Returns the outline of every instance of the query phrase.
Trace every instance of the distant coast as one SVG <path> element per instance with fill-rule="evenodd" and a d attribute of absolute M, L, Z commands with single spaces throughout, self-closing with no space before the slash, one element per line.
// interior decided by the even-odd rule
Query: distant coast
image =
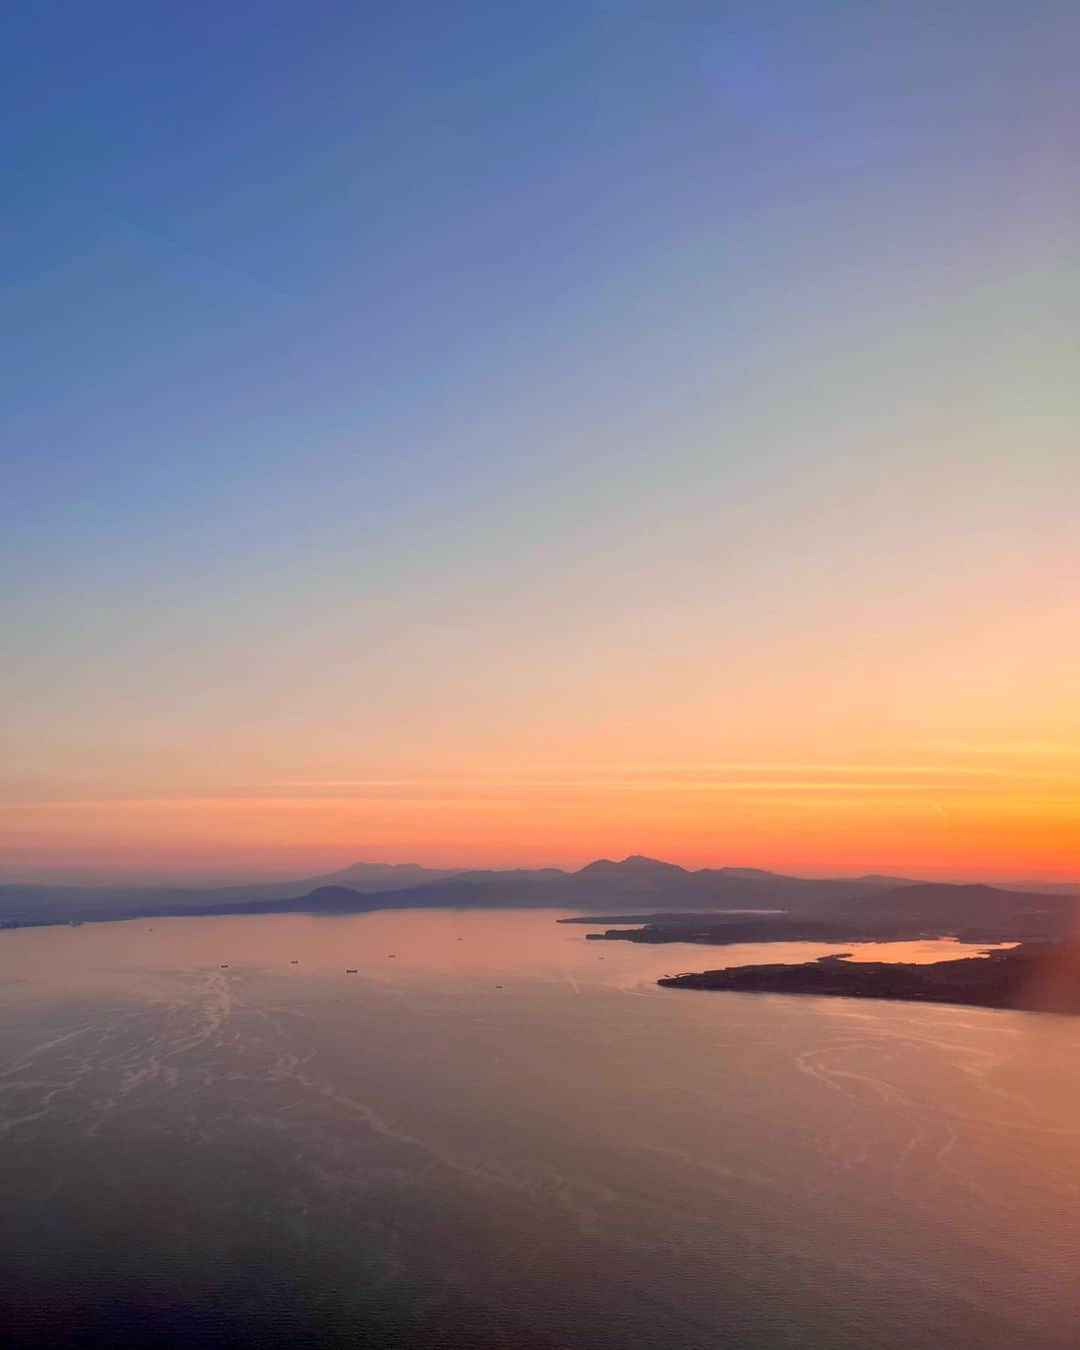
<path fill-rule="evenodd" d="M 700 990 L 810 995 L 968 1005 L 977 1007 L 1080 1014 L 1080 946 L 1068 943 L 1026 944 L 1015 949 L 927 964 L 855 962 L 839 954 L 800 964 L 764 964 L 703 971 L 661 978 L 657 983 L 666 988 Z"/>

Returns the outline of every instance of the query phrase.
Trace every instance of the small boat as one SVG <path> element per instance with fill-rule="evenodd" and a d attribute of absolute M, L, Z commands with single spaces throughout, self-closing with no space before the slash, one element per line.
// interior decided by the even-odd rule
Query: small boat
<path fill-rule="evenodd" d="M 300 963 L 297 959 L 291 959 L 289 963 L 295 965 Z"/>
<path fill-rule="evenodd" d="M 346 968 L 345 974 L 349 974 L 354 975 L 358 973 L 358 968 Z"/>
<path fill-rule="evenodd" d="M 226 963 L 222 963 L 220 967 L 220 969 L 229 969 L 229 965 Z"/>
<path fill-rule="evenodd" d="M 396 954 L 392 953 L 388 955 L 388 959 L 396 959 Z"/>

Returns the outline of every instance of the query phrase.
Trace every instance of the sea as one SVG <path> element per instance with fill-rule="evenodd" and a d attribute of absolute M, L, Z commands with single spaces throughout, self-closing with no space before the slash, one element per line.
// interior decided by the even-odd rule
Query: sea
<path fill-rule="evenodd" d="M 0 931 L 0 1343 L 13 1350 L 78 1347 L 369 1347 L 380 1350 L 628 1350 L 805 1347 L 902 1350 L 1080 1346 L 1080 1019 L 949 1006 L 661 989 L 658 976 L 748 962 L 808 959 L 845 949 L 857 959 L 941 959 L 964 952 L 956 942 L 834 948 L 822 943 L 718 948 L 594 941 L 557 911 L 412 910 L 329 917 L 289 915 L 159 919 Z"/>

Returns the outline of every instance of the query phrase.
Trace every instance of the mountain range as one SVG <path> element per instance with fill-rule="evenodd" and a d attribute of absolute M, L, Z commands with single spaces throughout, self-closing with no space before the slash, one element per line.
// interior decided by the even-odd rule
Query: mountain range
<path fill-rule="evenodd" d="M 789 918 L 825 918 L 857 914 L 862 922 L 887 928 L 903 923 L 951 931 L 988 922 L 998 928 L 1013 919 L 1065 925 L 1077 906 L 1076 896 L 1008 890 L 1000 887 L 929 883 L 878 875 L 849 878 L 802 878 L 751 868 L 708 868 L 693 870 L 636 854 L 618 861 L 601 858 L 574 872 L 558 869 L 460 870 L 426 868 L 417 864 L 356 863 L 340 871 L 295 881 L 200 889 L 0 885 L 0 922 L 6 926 L 113 920 L 154 916 L 275 912 L 342 913 L 391 908 L 471 907 L 476 908 L 549 907 L 610 914 L 617 912 L 781 912 Z"/>

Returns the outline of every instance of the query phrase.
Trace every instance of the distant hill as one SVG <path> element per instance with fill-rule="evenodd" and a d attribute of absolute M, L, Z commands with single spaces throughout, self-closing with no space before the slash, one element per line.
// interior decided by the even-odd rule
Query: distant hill
<path fill-rule="evenodd" d="M 421 907 L 550 907 L 605 912 L 647 907 L 651 910 L 781 909 L 800 914 L 816 913 L 834 904 L 858 902 L 896 884 L 892 879 L 807 879 L 748 869 L 705 869 L 691 871 L 674 864 L 637 855 L 620 860 L 600 859 L 570 874 L 550 869 L 462 873 L 390 894 L 369 893 L 353 905 L 354 909 Z M 294 908 L 318 912 L 328 904 L 338 909 L 349 901 L 338 896 L 328 897 L 319 890 L 291 901 Z"/>
<path fill-rule="evenodd" d="M 1039 892 L 1021 892 L 980 884 L 915 883 L 891 889 L 867 898 L 857 904 L 843 903 L 834 907 L 834 915 L 857 916 L 862 924 L 887 926 L 894 924 L 916 925 L 927 930 L 958 932 L 998 932 L 1004 927 L 1019 936 L 1064 931 L 1080 910 L 1077 897 Z"/>
<path fill-rule="evenodd" d="M 196 892 L 205 899 L 235 900 L 250 899 L 282 899 L 325 886 L 344 886 L 361 893 L 380 892 L 385 893 L 412 888 L 455 875 L 455 869 L 432 869 L 413 863 L 394 864 L 358 862 L 336 872 L 293 881 L 249 884 L 244 886 L 215 888 L 211 891 Z"/>
<path fill-rule="evenodd" d="M 300 879 L 251 883 L 229 887 L 186 888 L 145 885 L 127 886 L 94 886 L 15 884 L 0 885 L 0 923 L 53 923 L 96 918 L 117 919 L 147 914 L 178 914 L 207 911 L 222 906 L 286 900 L 332 884 L 346 886 L 354 893 L 390 893 L 456 875 L 451 869 L 431 869 L 413 863 L 395 864 L 358 862 L 338 872 Z"/>
<path fill-rule="evenodd" d="M 363 912 L 374 909 L 434 907 L 489 908 L 542 907 L 605 913 L 781 911 L 791 919 L 858 919 L 861 928 L 999 931 L 1003 924 L 1027 933 L 1063 926 L 1078 906 L 1074 897 L 1013 891 L 989 886 L 904 882 L 889 877 L 801 878 L 750 868 L 687 869 L 661 860 L 635 855 L 619 860 L 599 859 L 572 873 L 553 868 L 460 871 L 426 868 L 416 864 L 356 863 L 337 872 L 303 880 L 200 890 L 0 886 L 0 923 L 34 924 L 200 914 Z"/>
<path fill-rule="evenodd" d="M 1066 931 L 1080 907 L 1075 897 L 1016 892 L 990 886 L 937 883 L 908 883 L 897 886 L 893 878 L 804 879 L 763 872 L 751 877 L 732 875 L 727 869 L 690 871 L 655 860 L 634 857 L 618 862 L 603 859 L 574 873 L 472 873 L 389 894 L 369 893 L 361 897 L 341 887 L 324 888 L 283 903 L 281 907 L 316 912 L 405 907 L 512 907 L 541 906 L 588 910 L 599 915 L 627 910 L 627 903 L 647 900 L 656 914 L 703 911 L 772 911 L 771 923 L 782 913 L 787 925 L 799 921 L 852 924 L 866 936 L 913 936 L 919 933 L 965 935 L 977 940 L 1045 938 Z"/>
<path fill-rule="evenodd" d="M 578 881 L 584 883 L 596 881 L 604 883 L 615 881 L 624 884 L 652 884 L 670 882 L 690 875 L 686 869 L 674 864 L 639 855 L 631 855 L 618 862 L 607 859 L 599 859 L 582 867 L 575 875 Z"/>

